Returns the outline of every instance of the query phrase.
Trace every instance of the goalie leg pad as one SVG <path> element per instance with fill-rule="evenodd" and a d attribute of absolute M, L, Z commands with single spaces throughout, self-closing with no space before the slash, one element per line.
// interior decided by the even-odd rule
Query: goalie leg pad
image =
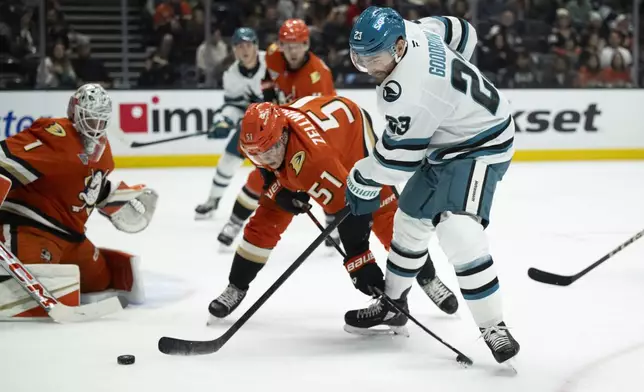
<path fill-rule="evenodd" d="M 80 272 L 78 266 L 72 265 L 48 264 L 32 264 L 26 266 L 27 270 L 37 278 L 58 301 L 67 306 L 78 306 L 80 302 Z M 16 280 L 11 277 L 0 267 L 0 321 L 44 320 L 49 318 L 44 310 L 29 295 Z"/>

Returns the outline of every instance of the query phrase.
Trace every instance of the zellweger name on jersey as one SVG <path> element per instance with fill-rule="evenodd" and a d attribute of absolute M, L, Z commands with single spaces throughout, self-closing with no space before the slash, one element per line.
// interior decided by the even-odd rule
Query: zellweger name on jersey
<path fill-rule="evenodd" d="M 491 164 L 510 160 L 513 154 L 514 127 L 508 101 L 494 86 L 483 77 L 476 67 L 470 64 L 446 44 L 441 36 L 429 30 L 424 31 L 419 24 L 405 21 L 408 44 L 407 52 L 391 74 L 377 88 L 379 111 L 385 115 L 386 129 L 374 150 L 374 157 L 379 162 L 363 162 L 358 169 L 364 176 L 382 184 L 396 184 L 408 179 L 426 158 L 432 164 L 440 164 L 454 159 L 477 158 Z"/>
<path fill-rule="evenodd" d="M 250 103 L 263 101 L 261 82 L 266 72 L 265 52 L 259 51 L 258 55 L 259 59 L 258 65 L 256 69 L 248 70 L 242 69 L 238 60 L 233 63 L 223 74 L 224 102 L 222 109 L 222 114 L 231 120 L 236 123 L 240 120 Z"/>

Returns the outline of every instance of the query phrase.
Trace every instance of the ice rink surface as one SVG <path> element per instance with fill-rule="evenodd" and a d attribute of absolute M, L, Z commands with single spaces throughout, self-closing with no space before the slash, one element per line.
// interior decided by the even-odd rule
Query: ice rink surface
<path fill-rule="evenodd" d="M 148 297 L 147 305 L 129 308 L 118 315 L 90 323 L 70 325 L 26 322 L 0 324 L 0 392 L 97 392 L 314 391 L 603 392 L 644 391 L 644 262 L 644 239 L 637 242 L 570 287 L 552 287 L 529 280 L 525 271 L 532 266 L 567 275 L 581 270 L 644 227 L 644 163 L 514 163 L 498 189 L 488 231 L 504 297 L 507 322 L 522 347 L 517 363 L 518 375 L 509 378 L 495 362 L 479 334 L 459 293 L 460 309 L 456 316 L 443 315 L 416 286 L 410 294 L 410 311 L 437 334 L 473 358 L 475 365 L 463 370 L 454 360 L 456 356 L 410 322 L 410 337 L 356 337 L 342 330 L 344 311 L 369 305 L 369 300 L 353 288 L 339 256 L 319 248 L 219 353 L 200 357 L 168 357 L 156 351 L 159 336 L 213 340 L 241 315 L 319 233 L 307 217 L 297 217 L 252 286 L 243 305 L 219 326 L 206 327 L 208 303 L 226 287 L 232 253 L 219 253 L 216 237 L 227 216 L 247 170 L 237 175 L 214 221 L 194 222 L 192 209 L 206 197 L 213 169 L 119 170 L 111 178 L 147 184 L 161 193 L 156 215 L 148 230 L 134 236 L 116 231 L 109 222 L 95 213 L 88 225 L 88 235 L 97 245 L 125 250 L 141 256 Z M 429 248 L 441 277 L 453 290 L 457 288 L 454 273 L 434 239 Z M 119 366 L 115 358 L 121 354 L 136 354 L 135 365 Z M 375 239 L 373 248 L 381 266 L 387 258 L 383 249 Z"/>

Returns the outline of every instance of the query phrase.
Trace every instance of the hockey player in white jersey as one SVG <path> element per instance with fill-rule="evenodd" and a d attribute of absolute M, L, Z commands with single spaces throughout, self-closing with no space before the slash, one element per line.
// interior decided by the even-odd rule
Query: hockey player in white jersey
<path fill-rule="evenodd" d="M 355 163 L 347 180 L 347 200 L 354 214 L 366 214 L 378 208 L 380 188 L 384 185 L 393 185 L 408 181 L 399 199 L 399 208 L 394 219 L 393 240 L 387 263 L 385 293 L 402 306 L 407 307 L 406 296 L 426 257 L 429 239 L 435 233 L 444 252 L 455 270 L 462 294 L 494 358 L 501 364 L 519 353 L 519 345 L 504 324 L 499 283 L 484 228 L 488 225 L 491 205 L 497 182 L 502 179 L 513 155 L 514 124 L 508 101 L 462 54 L 468 46 L 438 33 L 423 22 L 417 23 L 404 20 L 397 12 L 389 8 L 370 7 L 361 14 L 352 29 L 350 39 L 350 55 L 359 71 L 367 72 L 378 80 L 377 95 L 379 111 L 385 116 L 387 126 L 372 155 Z M 345 315 L 346 329 L 356 333 L 380 325 L 399 327 L 407 322 L 406 317 L 382 300 L 365 309 L 350 311 Z"/>
<path fill-rule="evenodd" d="M 207 137 L 213 139 L 223 139 L 229 136 L 230 132 L 235 131 L 227 145 L 224 153 L 219 160 L 213 180 L 209 196 L 206 202 L 197 206 L 195 210 L 195 219 L 206 219 L 212 216 L 232 178 L 243 162 L 243 158 L 237 148 L 239 136 L 238 125 L 247 107 L 251 103 L 263 101 L 262 88 L 261 84 L 266 72 L 265 53 L 258 50 L 258 40 L 255 31 L 250 28 L 242 27 L 235 31 L 232 38 L 232 45 L 236 60 L 223 74 L 224 104 L 215 116 Z"/>

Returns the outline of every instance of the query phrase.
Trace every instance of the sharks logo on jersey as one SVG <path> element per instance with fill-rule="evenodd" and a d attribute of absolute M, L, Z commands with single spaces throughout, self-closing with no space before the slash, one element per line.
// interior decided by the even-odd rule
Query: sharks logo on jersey
<path fill-rule="evenodd" d="M 383 99 L 388 102 L 393 102 L 397 100 L 401 96 L 402 92 L 402 87 L 396 80 L 391 80 L 387 82 L 383 88 Z"/>

